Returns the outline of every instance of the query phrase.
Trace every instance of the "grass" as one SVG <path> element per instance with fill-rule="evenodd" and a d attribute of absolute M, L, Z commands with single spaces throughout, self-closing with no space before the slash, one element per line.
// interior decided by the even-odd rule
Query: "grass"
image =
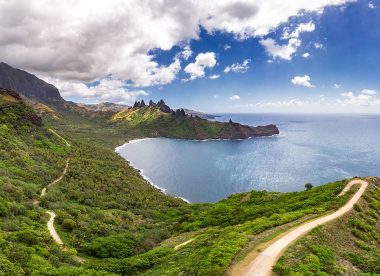
<path fill-rule="evenodd" d="M 375 207 L 379 204 L 380 197 L 379 180 L 375 179 L 370 179 L 371 183 L 364 195 L 359 201 L 352 211 L 340 218 L 323 226 L 319 227 L 314 230 L 307 236 L 299 241 L 288 249 L 283 257 L 279 261 L 275 269 L 281 275 L 295 275 L 299 274 L 308 275 L 312 273 L 317 273 L 329 275 L 343 275 L 348 272 L 358 275 L 364 273 L 374 274 L 380 272 L 380 225 L 379 221 L 380 213 L 380 208 Z"/>

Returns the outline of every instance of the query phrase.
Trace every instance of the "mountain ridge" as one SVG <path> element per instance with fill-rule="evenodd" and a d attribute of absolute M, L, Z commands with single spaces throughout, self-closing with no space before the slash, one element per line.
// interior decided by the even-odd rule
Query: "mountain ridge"
<path fill-rule="evenodd" d="M 39 101 L 43 103 L 49 103 L 51 104 L 64 102 L 64 100 L 61 96 L 58 89 L 53 85 L 46 82 L 32 74 L 20 69 L 15 68 L 3 62 L 0 62 L 0 87 L 1 87 L 17 91 L 19 93 L 23 96 L 31 100 L 35 100 Z"/>

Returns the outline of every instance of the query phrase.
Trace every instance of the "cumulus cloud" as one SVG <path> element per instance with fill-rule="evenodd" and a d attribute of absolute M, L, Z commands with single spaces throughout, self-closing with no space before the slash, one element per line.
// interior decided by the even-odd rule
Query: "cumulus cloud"
<path fill-rule="evenodd" d="M 271 55 L 274 59 L 279 58 L 287 60 L 291 60 L 292 59 L 292 55 L 296 52 L 298 47 L 301 45 L 301 41 L 297 39 L 290 39 L 287 44 L 283 44 L 281 45 L 277 44 L 275 40 L 271 38 L 267 38 L 267 39 L 260 40 L 260 44 L 266 49 L 267 53 Z"/>
<path fill-rule="evenodd" d="M 269 38 L 260 40 L 260 44 L 265 48 L 266 52 L 274 58 L 279 58 L 287 60 L 291 60 L 293 55 L 301 44 L 303 42 L 299 38 L 300 34 L 304 32 L 311 32 L 315 30 L 315 26 L 313 22 L 309 22 L 307 23 L 302 23 L 297 26 L 291 33 L 289 29 L 290 28 L 286 28 L 283 33 L 281 39 L 284 40 L 288 40 L 287 43 L 279 44 L 273 39 Z M 306 57 L 309 56 L 308 52 Z"/>
<path fill-rule="evenodd" d="M 163 65 L 157 61 L 153 49 L 170 50 L 174 46 L 186 45 L 188 41 L 199 38 L 200 26 L 210 34 L 220 31 L 232 34 L 238 39 L 265 36 L 292 17 L 311 12 L 322 12 L 325 7 L 332 5 L 341 5 L 352 0 L 303 0 L 286 2 L 279 0 L 256 1 L 230 0 L 192 1 L 182 0 L 164 0 L 160 1 L 138 0 L 127 1 L 123 0 L 94 1 L 90 0 L 67 0 L 63 1 L 49 0 L 30 1 L 26 0 L 0 0 L 0 60 L 37 74 L 75 83 L 80 82 L 84 83 L 99 80 L 110 74 L 121 80 L 130 82 L 136 87 L 145 87 L 155 85 L 163 85 L 174 81 L 181 68 L 181 60 L 191 57 L 190 48 L 185 48 L 174 57 L 171 63 Z M 280 52 L 277 57 L 288 57 L 295 51 L 291 50 L 298 45 L 298 41 L 289 41 L 288 46 L 278 49 L 272 42 L 272 48 Z"/>
<path fill-rule="evenodd" d="M 295 85 L 297 85 L 306 87 L 310 88 L 314 88 L 315 86 L 310 83 L 311 78 L 307 75 L 303 75 L 305 76 L 296 76 L 290 81 Z"/>
<path fill-rule="evenodd" d="M 303 54 L 302 57 L 306 58 L 310 57 L 310 54 L 307 52 Z"/>
<path fill-rule="evenodd" d="M 240 100 L 240 96 L 235 94 L 236 95 L 234 95 L 228 98 L 231 100 Z"/>
<path fill-rule="evenodd" d="M 232 72 L 239 73 L 246 73 L 249 68 L 250 59 L 245 59 L 242 64 L 236 63 L 235 63 L 229 66 L 225 67 L 224 72 L 224 73 L 228 73 L 232 71 Z"/>
<path fill-rule="evenodd" d="M 374 90 L 370 89 L 364 89 L 360 91 L 362 92 L 360 93 L 373 96 L 377 94 L 378 93 Z"/>
<path fill-rule="evenodd" d="M 193 52 L 190 47 L 190 45 L 189 47 L 188 45 L 184 47 L 181 53 L 181 56 L 186 60 L 187 60 L 192 56 Z"/>
<path fill-rule="evenodd" d="M 80 82 L 76 81 L 63 81 L 58 79 L 50 78 L 45 78 L 45 82 L 46 81 L 55 85 L 60 91 L 63 97 L 75 97 L 76 101 L 83 102 L 97 103 L 104 102 L 111 102 L 123 104 L 131 104 L 135 101 L 137 97 L 142 96 L 146 96 L 149 94 L 143 90 L 129 90 L 125 84 L 122 80 L 111 77 L 107 77 L 102 79 L 91 86 L 88 86 Z"/>
<path fill-rule="evenodd" d="M 375 7 L 374 3 L 370 2 L 369 1 L 368 6 L 370 9 L 375 9 Z"/>
<path fill-rule="evenodd" d="M 193 80 L 199 78 L 201 78 L 205 76 L 205 69 L 208 68 L 213 68 L 216 64 L 216 56 L 214 52 L 207 52 L 205 53 L 199 53 L 193 63 L 189 63 L 184 69 L 184 71 L 190 75 L 189 79 L 187 80 Z"/>
<path fill-rule="evenodd" d="M 376 105 L 376 106 L 380 105 L 380 100 L 374 96 L 378 93 L 373 90 L 364 89 L 356 95 L 352 92 L 341 93 L 341 99 L 337 99 L 337 102 L 342 105 L 349 106 L 371 106 Z"/>
<path fill-rule="evenodd" d="M 292 32 L 289 32 L 289 28 L 286 28 L 281 38 L 283 39 L 298 38 L 302 32 L 311 32 L 315 30 L 315 26 L 313 22 L 311 21 L 307 23 L 302 23 L 297 26 Z"/>

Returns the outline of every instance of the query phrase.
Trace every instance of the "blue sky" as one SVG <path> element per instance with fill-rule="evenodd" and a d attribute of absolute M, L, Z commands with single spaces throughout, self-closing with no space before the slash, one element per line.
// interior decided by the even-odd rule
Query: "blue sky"
<path fill-rule="evenodd" d="M 188 61 L 193 62 L 196 55 L 203 52 L 215 52 L 217 63 L 213 68 L 207 68 L 205 77 L 186 82 L 182 81 L 189 76 L 183 71 L 178 75 L 178 79 L 171 84 L 150 89 L 150 95 L 143 98 L 165 99 L 174 106 L 186 106 L 196 109 L 215 112 L 236 112 L 281 111 L 308 112 L 304 107 L 290 104 L 292 100 L 306 101 L 317 104 L 323 98 L 333 101 L 342 98 L 341 94 L 349 92 L 359 95 L 363 89 L 379 91 L 380 53 L 380 11 L 378 7 L 371 8 L 368 1 L 362 1 L 341 7 L 327 7 L 322 15 L 310 14 L 295 18 L 267 35 L 281 42 L 286 43 L 281 37 L 284 28 L 304 23 L 313 22 L 315 26 L 315 31 L 302 33 L 299 37 L 302 43 L 290 60 L 272 57 L 259 42 L 262 38 L 251 38 L 243 40 L 238 40 L 232 35 L 218 32 L 213 34 L 209 34 L 203 30 L 199 40 L 192 40 L 190 44 L 193 54 Z M 224 69 L 234 63 L 241 63 L 250 58 L 249 67 L 245 73 L 234 72 L 224 73 Z M 300 85 L 296 85 L 291 82 L 294 76 L 309 76 L 314 87 L 310 88 Z M 179 49 L 174 49 L 157 55 L 157 59 L 163 62 L 169 62 Z M 333 112 L 336 106 L 329 107 L 317 106 L 311 111 L 320 112 L 326 111 Z M 363 105 L 359 110 L 365 112 L 374 110 Z M 230 100 L 232 95 L 238 95 L 241 100 Z M 266 107 L 254 106 L 258 103 L 268 103 Z M 213 75 L 220 75 L 219 79 L 208 79 Z M 302 56 L 306 53 L 310 55 L 306 58 Z M 344 112 L 345 106 L 338 110 Z M 285 106 L 287 101 L 290 105 L 289 108 Z M 317 49 L 316 43 L 322 47 Z M 227 44 L 230 49 L 224 49 Z M 268 106 L 273 102 L 273 107 Z"/>
<path fill-rule="evenodd" d="M 90 0 L 61 2 L 58 6 L 50 0 L 33 1 L 19 0 L 11 1 L 0 0 L 0 11 L 2 35 L 0 42 L 0 60 L 16 67 L 30 71 L 58 87 L 64 98 L 78 102 L 95 103 L 106 101 L 131 104 L 136 100 L 163 99 L 172 107 L 185 107 L 208 112 L 311 112 L 378 113 L 380 109 L 380 89 L 378 73 L 380 68 L 380 2 L 373 0 L 302 0 L 285 3 L 279 0 L 256 1 L 232 0 L 209 1 L 165 0 L 154 2 L 113 0 L 96 3 Z"/>

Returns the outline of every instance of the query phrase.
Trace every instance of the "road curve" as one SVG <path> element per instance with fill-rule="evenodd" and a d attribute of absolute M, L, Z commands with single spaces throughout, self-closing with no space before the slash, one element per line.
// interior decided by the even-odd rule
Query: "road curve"
<path fill-rule="evenodd" d="M 368 182 L 358 179 L 354 179 L 348 183 L 341 193 L 338 196 L 342 195 L 350 189 L 354 184 L 361 184 L 360 188 L 348 202 L 334 213 L 324 216 L 312 221 L 302 224 L 279 239 L 272 244 L 259 254 L 249 265 L 247 271 L 242 275 L 251 276 L 268 276 L 272 274 L 272 268 L 276 263 L 286 249 L 292 243 L 296 240 L 301 237 L 314 228 L 333 220 L 343 215 L 352 209 L 354 205 L 360 198 L 365 191 L 368 185 Z"/>
<path fill-rule="evenodd" d="M 47 223 L 48 230 L 53 239 L 58 245 L 63 246 L 63 243 L 59 236 L 54 227 L 54 220 L 56 216 L 56 214 L 52 211 L 47 211 L 46 214 L 47 212 L 50 216 L 50 218 L 48 222 Z"/>

